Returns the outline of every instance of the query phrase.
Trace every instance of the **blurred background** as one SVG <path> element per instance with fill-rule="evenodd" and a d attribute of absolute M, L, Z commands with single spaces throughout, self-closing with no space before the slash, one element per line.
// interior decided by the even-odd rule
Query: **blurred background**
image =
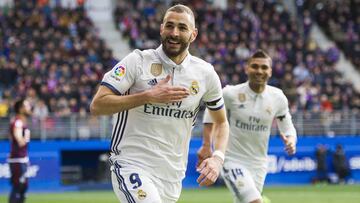
<path fill-rule="evenodd" d="M 360 0 L 258 0 L 191 0 L 187 1 L 153 0 L 0 0 L 0 194 L 9 193 L 9 168 L 6 160 L 9 150 L 8 132 L 10 117 L 14 115 L 12 105 L 17 98 L 24 97 L 31 101 L 34 113 L 29 121 L 32 135 L 29 151 L 31 165 L 28 172 L 30 179 L 30 192 L 45 191 L 49 192 L 111 189 L 107 158 L 113 120 L 107 116 L 94 117 L 89 114 L 89 104 L 104 74 L 133 49 L 155 48 L 160 45 L 159 31 L 164 11 L 174 3 L 184 3 L 194 10 L 199 34 L 196 41 L 191 45 L 190 52 L 214 65 L 223 86 L 247 81 L 244 71 L 246 60 L 256 49 L 264 49 L 273 58 L 273 76 L 268 84 L 281 88 L 288 98 L 293 120 L 298 133 L 298 153 L 294 156 L 286 156 L 274 123 L 269 146 L 269 173 L 266 180 L 266 187 L 274 185 L 308 185 L 321 183 L 336 184 L 360 184 Z M 202 110 L 194 129 L 190 149 L 187 175 L 184 181 L 184 188 L 197 188 L 196 179 L 198 175 L 195 171 L 196 151 L 201 143 L 202 129 L 201 122 Z M 221 178 L 216 185 L 222 186 Z"/>

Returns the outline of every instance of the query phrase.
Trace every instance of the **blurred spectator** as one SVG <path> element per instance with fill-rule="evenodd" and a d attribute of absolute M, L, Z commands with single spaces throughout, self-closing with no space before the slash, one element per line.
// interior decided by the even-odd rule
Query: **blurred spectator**
<path fill-rule="evenodd" d="M 49 113 L 48 107 L 46 105 L 44 101 L 45 100 L 39 99 L 41 100 L 38 100 L 34 106 L 33 113 L 33 117 L 42 120 L 46 119 Z"/>
<path fill-rule="evenodd" d="M 350 171 L 347 159 L 345 155 L 345 153 L 341 144 L 337 144 L 336 147 L 336 149 L 333 155 L 333 166 L 336 173 L 338 177 L 338 183 L 345 183 L 346 179 L 350 174 Z"/>
<path fill-rule="evenodd" d="M 328 151 L 327 147 L 322 144 L 319 144 L 316 149 L 315 156 L 316 156 L 317 168 L 317 174 L 316 178 L 312 181 L 315 183 L 320 182 L 330 183 L 328 175 L 327 159 Z"/>
<path fill-rule="evenodd" d="M 0 117 L 7 117 L 8 115 L 9 109 L 9 105 L 7 99 L 1 99 L 0 102 Z"/>

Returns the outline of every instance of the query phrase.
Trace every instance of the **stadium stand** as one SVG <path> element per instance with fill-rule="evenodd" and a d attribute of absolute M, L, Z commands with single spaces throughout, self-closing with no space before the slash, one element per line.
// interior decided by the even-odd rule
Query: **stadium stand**
<path fill-rule="evenodd" d="M 75 112 L 88 112 L 91 99 L 95 88 L 101 79 L 106 67 L 112 67 L 116 62 L 111 51 L 98 36 L 97 31 L 87 16 L 83 7 L 79 6 L 74 9 L 66 9 L 59 6 L 51 7 L 43 1 L 14 1 L 14 7 L 1 11 L 0 18 L 0 87 L 3 109 L 7 109 L 14 99 L 21 96 L 30 98 L 35 109 L 35 116 L 44 117 L 48 112 L 61 116 L 67 116 Z M 6 115 L 6 110 L 2 110 L 2 115 Z"/>
<path fill-rule="evenodd" d="M 347 57 L 351 60 L 358 70 L 360 70 L 360 61 L 359 57 L 360 53 L 360 17 L 359 13 L 360 7 L 360 2 L 355 0 L 337 1 L 323 1 L 305 0 L 299 9 L 302 13 L 309 13 L 314 20 L 318 23 L 329 37 L 334 40 L 337 44 L 345 53 Z"/>
<path fill-rule="evenodd" d="M 360 96 L 349 83 L 343 80 L 341 74 L 334 70 L 334 65 L 339 56 L 339 50 L 335 47 L 325 51 L 320 50 L 317 45 L 309 36 L 309 29 L 312 20 L 307 18 L 299 19 L 294 17 L 280 4 L 273 1 L 230 1 L 227 10 L 216 8 L 206 1 L 194 1 L 188 4 L 194 7 L 197 17 L 199 35 L 192 48 L 192 53 L 212 63 L 215 67 L 224 85 L 229 84 L 236 84 L 245 81 L 244 74 L 244 65 L 249 54 L 259 48 L 267 50 L 273 58 L 273 77 L 269 84 L 282 88 L 289 99 L 293 111 L 304 110 L 312 111 L 323 110 L 327 111 L 347 109 L 358 109 L 360 105 Z M 159 45 L 158 26 L 161 22 L 164 5 L 156 1 L 152 2 L 135 1 L 130 7 L 125 1 L 119 1 L 114 13 L 117 26 L 124 36 L 128 38 L 131 47 L 140 49 L 153 48 Z"/>
<path fill-rule="evenodd" d="M 23 96 L 30 98 L 34 107 L 33 133 L 35 138 L 59 138 L 70 135 L 71 138 L 87 139 L 93 137 L 106 137 L 110 133 L 106 130 L 111 123 L 109 118 L 94 118 L 89 116 L 89 103 L 96 87 L 103 74 L 117 62 L 88 17 L 83 5 L 71 9 L 50 5 L 44 1 L 19 1 L 14 1 L 14 6 L 2 10 L 0 20 L 1 31 L 0 38 L 0 117 L 5 121 L 0 123 L 0 130 L 2 139 L 7 129 L 7 117 L 12 111 L 10 107 L 16 97 Z M 199 36 L 191 48 L 191 52 L 213 64 L 224 85 L 245 82 L 244 66 L 250 53 L 259 48 L 266 50 L 273 58 L 273 76 L 269 84 L 282 88 L 288 97 L 296 125 L 301 135 L 340 134 L 355 134 L 360 130 L 356 127 L 360 123 L 358 114 L 353 113 L 360 109 L 360 95 L 333 67 L 338 59 L 340 49 L 333 47 L 323 52 L 309 35 L 309 29 L 313 20 L 310 15 L 294 16 L 281 4 L 274 1 L 258 1 L 243 0 L 239 1 L 229 1 L 226 11 L 212 5 L 210 1 L 186 1 L 194 8 L 198 24 Z M 114 12 L 115 23 L 122 35 L 127 38 L 131 47 L 141 49 L 154 48 L 159 45 L 159 27 L 167 1 L 132 1 L 118 0 Z M 202 129 L 195 129 L 196 136 Z"/>

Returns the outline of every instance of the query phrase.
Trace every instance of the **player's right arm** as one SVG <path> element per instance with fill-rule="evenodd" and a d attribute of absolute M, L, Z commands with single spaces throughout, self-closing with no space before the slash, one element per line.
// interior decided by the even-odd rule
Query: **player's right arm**
<path fill-rule="evenodd" d="M 91 113 L 95 115 L 109 115 L 140 106 L 149 103 L 165 103 L 177 101 L 184 99 L 189 95 L 189 91 L 186 88 L 178 86 L 172 86 L 167 83 L 172 78 L 168 76 L 163 80 L 159 81 L 159 83 L 153 87 L 142 92 L 129 94 L 129 90 L 135 82 L 136 78 L 138 78 L 141 73 L 142 63 L 142 57 L 138 51 L 134 51 L 113 67 L 114 68 L 105 74 L 100 86 L 91 103 L 90 108 Z"/>
<path fill-rule="evenodd" d="M 147 103 L 167 103 L 179 101 L 187 97 L 189 93 L 187 89 L 183 87 L 178 87 L 169 85 L 168 82 L 170 81 L 171 77 L 168 75 L 164 80 L 160 81 L 157 85 L 150 89 L 139 93 L 128 95 L 117 95 L 109 88 L 107 86 L 101 85 L 96 93 L 90 106 L 90 110 L 92 114 L 97 115 L 108 115 L 112 114 L 137 107 L 143 105 Z"/>

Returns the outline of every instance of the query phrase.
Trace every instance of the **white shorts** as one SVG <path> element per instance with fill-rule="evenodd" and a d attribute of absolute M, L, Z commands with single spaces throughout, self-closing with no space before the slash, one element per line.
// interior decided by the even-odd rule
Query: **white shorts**
<path fill-rule="evenodd" d="M 111 167 L 111 174 L 113 189 L 116 195 L 121 203 L 175 203 L 179 199 L 181 192 L 182 185 L 181 184 L 181 180 L 177 183 L 165 181 L 151 175 L 142 169 L 128 164 L 119 162 L 115 162 Z"/>
<path fill-rule="evenodd" d="M 265 179 L 266 175 L 266 169 L 260 169 L 248 168 L 240 164 L 232 163 L 227 162 L 226 164 L 225 162 L 221 173 L 228 188 L 231 192 L 234 198 L 234 203 L 248 203 L 257 199 L 262 199 L 261 194 Z"/>

